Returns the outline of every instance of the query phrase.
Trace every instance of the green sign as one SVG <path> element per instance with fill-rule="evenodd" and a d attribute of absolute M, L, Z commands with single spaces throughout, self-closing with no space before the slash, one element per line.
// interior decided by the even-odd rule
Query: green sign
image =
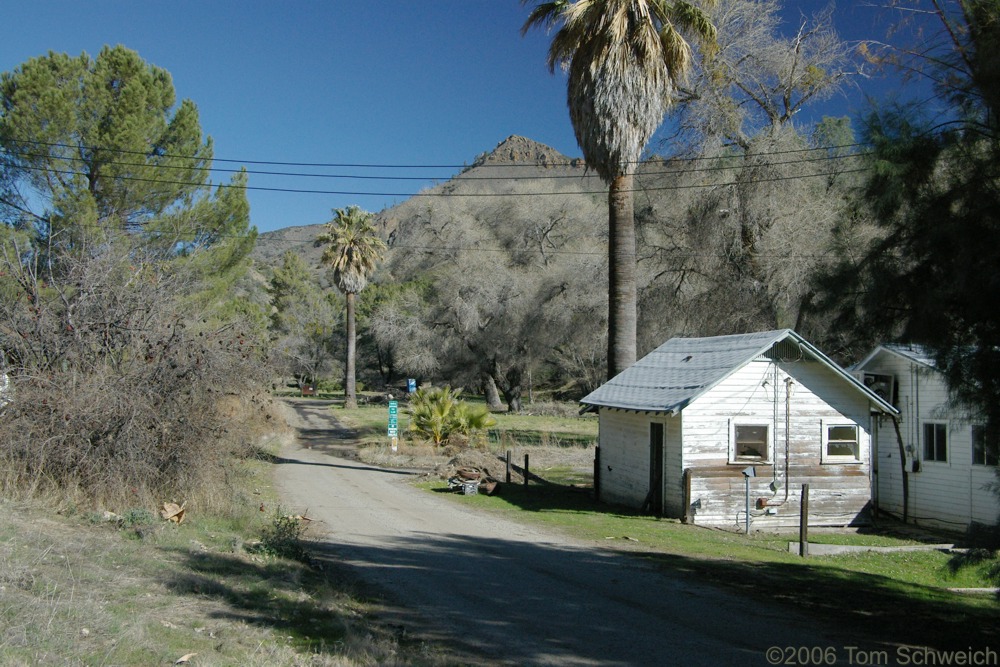
<path fill-rule="evenodd" d="M 387 433 L 389 438 L 394 438 L 398 437 L 398 423 L 397 419 L 398 411 L 398 402 L 393 400 L 394 401 L 389 401 L 388 407 L 389 413 Z"/>

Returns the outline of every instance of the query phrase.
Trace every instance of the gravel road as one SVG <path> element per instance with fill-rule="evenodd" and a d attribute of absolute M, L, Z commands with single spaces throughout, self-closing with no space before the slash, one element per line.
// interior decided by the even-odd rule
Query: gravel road
<path fill-rule="evenodd" d="M 288 421 L 299 432 L 299 442 L 284 450 L 275 474 L 284 503 L 296 512 L 308 510 L 320 557 L 348 565 L 359 577 L 386 593 L 388 621 L 410 633 L 457 647 L 464 664 L 585 666 L 668 665 L 768 665 L 768 647 L 843 647 L 853 644 L 766 600 L 737 596 L 681 574 L 662 573 L 635 555 L 616 552 L 604 544 L 587 543 L 466 509 L 445 497 L 413 488 L 411 472 L 378 468 L 341 456 L 343 433 L 326 404 L 318 401 L 289 401 L 294 413 Z"/>

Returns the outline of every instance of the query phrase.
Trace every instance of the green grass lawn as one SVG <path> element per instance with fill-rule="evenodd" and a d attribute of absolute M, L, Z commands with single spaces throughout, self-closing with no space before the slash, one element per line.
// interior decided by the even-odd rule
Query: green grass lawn
<path fill-rule="evenodd" d="M 569 447 L 590 446 L 597 441 L 597 418 L 593 415 L 571 417 L 501 413 L 495 413 L 494 417 L 498 423 L 486 433 L 486 439 L 490 446 L 501 449 L 508 446 L 538 446 Z M 338 401 L 331 408 L 338 419 L 357 432 L 359 439 L 385 438 L 388 421 L 388 405 L 361 405 L 357 408 L 346 409 Z M 408 438 L 409 417 L 407 413 L 405 401 L 399 401 L 398 425 L 401 439 Z"/>

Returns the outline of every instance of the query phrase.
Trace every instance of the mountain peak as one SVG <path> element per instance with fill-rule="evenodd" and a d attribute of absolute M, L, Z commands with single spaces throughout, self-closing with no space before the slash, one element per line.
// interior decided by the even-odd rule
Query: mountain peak
<path fill-rule="evenodd" d="M 581 161 L 577 159 L 570 159 L 549 146 L 545 145 L 522 136 L 512 135 L 497 145 L 494 150 L 478 157 L 472 165 L 476 167 L 499 164 L 520 163 L 536 164 L 544 167 L 567 166 L 577 166 Z"/>

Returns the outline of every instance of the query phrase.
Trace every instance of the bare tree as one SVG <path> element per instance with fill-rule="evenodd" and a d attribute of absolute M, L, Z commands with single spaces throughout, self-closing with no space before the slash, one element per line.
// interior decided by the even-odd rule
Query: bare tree
<path fill-rule="evenodd" d="M 840 91 L 857 70 L 852 62 L 850 45 L 836 37 L 828 9 L 811 18 L 803 18 L 791 36 L 782 36 L 777 0 L 721 0 L 711 14 L 717 28 L 717 48 L 684 91 L 687 101 L 674 117 L 690 159 L 665 163 L 659 170 L 673 173 L 661 176 L 647 172 L 645 187 L 676 189 L 675 207 L 666 210 L 653 204 L 640 219 L 640 237 L 647 251 L 642 261 L 651 281 L 668 289 L 646 288 L 643 312 L 679 311 L 687 325 L 680 332 L 723 333 L 773 327 L 807 327 L 803 317 L 811 300 L 810 279 L 818 267 L 829 262 L 837 228 L 849 214 L 850 188 L 856 185 L 857 153 L 850 147 L 834 150 L 817 144 L 813 136 L 853 143 L 843 124 L 833 119 L 824 121 L 825 132 L 814 135 L 813 128 L 797 123 L 799 111 Z"/>
<path fill-rule="evenodd" d="M 839 38 L 832 24 L 832 5 L 811 17 L 803 16 L 791 36 L 784 36 L 779 0 L 720 0 L 710 12 L 717 31 L 717 48 L 701 63 L 689 86 L 681 90 L 686 104 L 677 106 L 674 116 L 679 119 L 686 144 L 705 150 L 718 146 L 736 147 L 743 152 L 751 152 L 755 140 L 782 127 L 795 125 L 797 115 L 805 108 L 842 92 L 860 70 L 854 58 L 855 46 Z"/>
<path fill-rule="evenodd" d="M 418 286 L 408 285 L 390 297 L 384 300 L 374 308 L 369 318 L 369 327 L 377 342 L 379 350 L 392 370 L 398 369 L 417 377 L 432 376 L 441 365 L 436 350 L 439 346 L 439 340 L 431 320 L 431 309 Z"/>
<path fill-rule="evenodd" d="M 401 220 L 391 238 L 385 266 L 390 281 L 430 280 L 428 286 L 372 313 L 371 326 L 381 344 L 392 344 L 399 369 L 432 376 L 454 385 L 489 389 L 491 384 L 503 395 L 509 410 L 520 411 L 529 377 L 578 387 L 577 380 L 605 367 L 604 350 L 594 350 L 607 343 L 601 328 L 606 326 L 605 258 L 598 245 L 606 231 L 600 223 L 601 197 L 568 193 L 589 187 L 588 178 L 564 165 L 568 178 L 515 183 L 519 192 L 484 203 L 482 198 L 452 197 L 413 210 L 413 218 Z M 485 185 L 474 179 L 498 167 L 484 166 L 454 185 L 456 193 L 480 192 Z M 551 193 L 559 187 L 567 191 L 566 195 Z M 520 175 L 532 169 L 522 163 Z M 532 196 L 545 190 L 546 196 Z"/>

